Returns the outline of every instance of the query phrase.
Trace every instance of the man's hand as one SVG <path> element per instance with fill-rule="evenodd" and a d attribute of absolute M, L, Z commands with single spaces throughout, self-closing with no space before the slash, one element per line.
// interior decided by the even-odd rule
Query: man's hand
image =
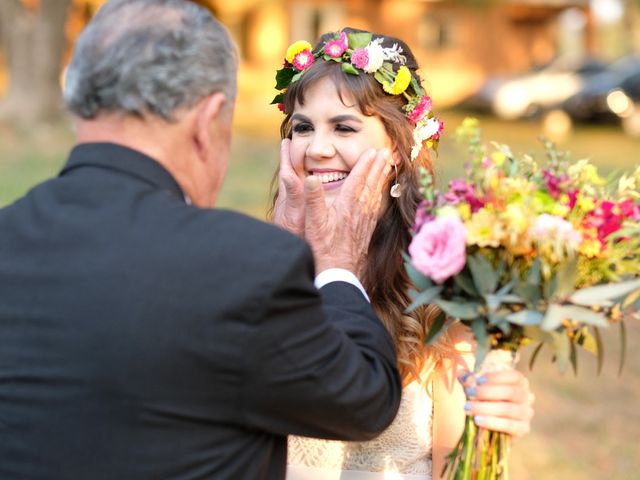
<path fill-rule="evenodd" d="M 318 273 L 329 268 L 344 268 L 360 276 L 364 266 L 370 240 L 380 214 L 383 196 L 382 192 L 391 168 L 388 162 L 390 155 L 388 148 L 378 151 L 371 149 L 363 153 L 341 188 L 339 195 L 330 207 L 326 207 L 322 185 L 318 179 L 312 176 L 306 178 L 304 184 L 304 234 L 313 251 Z"/>
<path fill-rule="evenodd" d="M 304 172 L 301 168 L 297 168 L 292 164 L 290 154 L 290 139 L 284 139 L 281 144 L 279 172 L 278 175 L 278 195 L 274 206 L 273 215 L 273 223 L 280 227 L 300 236 L 304 236 L 305 205 L 304 202 L 304 188 L 303 184 L 304 176 Z"/>

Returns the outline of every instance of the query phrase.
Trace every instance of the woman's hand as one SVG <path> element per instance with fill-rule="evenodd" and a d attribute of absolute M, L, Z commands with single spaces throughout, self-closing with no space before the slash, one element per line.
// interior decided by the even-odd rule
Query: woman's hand
<path fill-rule="evenodd" d="M 481 427 L 510 434 L 516 437 L 520 437 L 530 432 L 530 424 L 534 413 L 533 406 L 535 396 L 530 390 L 528 379 L 520 372 L 516 370 L 506 370 L 508 371 L 492 372 L 476 376 L 469 373 L 463 374 L 459 378 L 465 390 L 467 401 L 465 405 L 465 414 L 473 416 L 476 424 Z"/>
<path fill-rule="evenodd" d="M 279 169 L 278 176 L 278 194 L 273 211 L 273 223 L 280 227 L 300 236 L 304 235 L 305 206 L 304 193 L 304 171 L 300 168 L 296 168 L 291 161 L 290 152 L 290 139 L 284 139 L 281 144 Z"/>

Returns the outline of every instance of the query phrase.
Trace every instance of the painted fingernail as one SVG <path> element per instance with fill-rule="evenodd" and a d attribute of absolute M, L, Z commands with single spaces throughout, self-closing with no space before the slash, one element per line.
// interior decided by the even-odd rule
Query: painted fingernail
<path fill-rule="evenodd" d="M 473 408 L 471 403 L 470 402 L 466 402 L 464 406 L 465 413 L 466 412 L 470 412 L 472 409 Z"/>
<path fill-rule="evenodd" d="M 467 371 L 459 375 L 458 378 L 461 383 L 465 383 L 472 375 L 472 373 Z"/>
<path fill-rule="evenodd" d="M 467 397 L 473 397 L 475 396 L 477 392 L 475 387 L 466 387 L 464 390 Z"/>
<path fill-rule="evenodd" d="M 486 377 L 487 376 L 482 375 L 482 376 L 477 377 L 475 381 L 476 381 L 476 384 L 479 385 L 485 384 L 488 380 Z"/>
<path fill-rule="evenodd" d="M 389 159 L 390 155 L 390 152 L 388 148 L 385 148 L 381 150 L 381 154 L 384 160 L 385 158 L 385 160 Z"/>
<path fill-rule="evenodd" d="M 476 425 L 480 426 L 486 423 L 486 417 L 477 415 L 475 416 L 474 417 L 474 421 L 476 424 Z"/>

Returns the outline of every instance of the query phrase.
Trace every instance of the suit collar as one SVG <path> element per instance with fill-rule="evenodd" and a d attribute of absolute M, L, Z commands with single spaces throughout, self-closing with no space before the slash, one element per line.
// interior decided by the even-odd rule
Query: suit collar
<path fill-rule="evenodd" d="M 66 164 L 59 174 L 63 176 L 72 170 L 88 166 L 102 168 L 123 173 L 133 176 L 150 184 L 173 193 L 182 199 L 186 198 L 184 193 L 172 175 L 158 162 L 152 158 L 140 152 L 118 144 L 106 143 L 85 143 L 76 145 L 72 150 Z"/>

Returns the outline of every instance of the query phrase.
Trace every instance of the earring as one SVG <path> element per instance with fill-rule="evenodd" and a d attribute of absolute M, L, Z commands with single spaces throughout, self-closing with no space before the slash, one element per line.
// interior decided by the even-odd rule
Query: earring
<path fill-rule="evenodd" d="M 391 187 L 390 192 L 390 196 L 394 198 L 398 198 L 401 196 L 402 192 L 402 188 L 400 184 L 398 182 L 398 177 L 397 164 L 394 163 L 395 175 L 395 182 L 393 186 Z"/>

